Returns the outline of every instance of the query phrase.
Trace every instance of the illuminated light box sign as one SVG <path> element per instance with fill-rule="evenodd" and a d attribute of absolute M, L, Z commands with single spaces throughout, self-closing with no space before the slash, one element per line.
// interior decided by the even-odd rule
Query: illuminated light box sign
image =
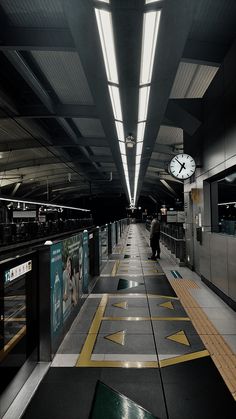
<path fill-rule="evenodd" d="M 36 211 L 32 210 L 33 211 L 29 211 L 25 210 L 27 211 L 13 211 L 13 218 L 36 218 Z"/>
<path fill-rule="evenodd" d="M 8 283 L 14 280 L 32 270 L 32 260 L 30 260 L 26 262 L 8 270 L 4 272 L 5 283 Z"/>

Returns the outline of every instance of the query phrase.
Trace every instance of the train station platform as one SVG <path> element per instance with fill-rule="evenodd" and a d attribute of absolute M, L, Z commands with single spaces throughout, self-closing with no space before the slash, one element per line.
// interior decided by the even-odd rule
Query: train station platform
<path fill-rule="evenodd" d="M 131 224 L 106 264 L 97 280 L 93 289 L 71 327 L 24 413 L 24 419 L 46 419 L 54 417 L 58 419 L 80 419 L 93 418 L 114 419 L 118 418 L 203 419 L 217 418 L 232 419 L 236 417 L 236 313 L 201 282 L 197 274 L 184 267 L 179 267 L 165 247 L 161 245 L 161 258 L 157 261 L 150 260 L 149 235 L 144 225 Z M 13 418 L 9 412 L 4 416 Z"/>

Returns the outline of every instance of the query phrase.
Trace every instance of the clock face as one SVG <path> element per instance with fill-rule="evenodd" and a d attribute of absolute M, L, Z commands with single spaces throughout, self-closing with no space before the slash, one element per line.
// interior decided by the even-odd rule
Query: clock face
<path fill-rule="evenodd" d="M 194 160 L 190 155 L 186 154 L 178 154 L 171 160 L 169 166 L 169 170 L 170 174 L 176 178 L 183 180 L 187 179 L 193 175 L 196 169 L 196 164 Z"/>

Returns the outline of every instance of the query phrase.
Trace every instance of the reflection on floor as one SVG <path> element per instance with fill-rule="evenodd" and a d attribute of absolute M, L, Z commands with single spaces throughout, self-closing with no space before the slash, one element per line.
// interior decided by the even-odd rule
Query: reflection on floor
<path fill-rule="evenodd" d="M 92 411 L 92 417 L 116 418 L 121 417 L 137 417 L 137 404 L 141 407 L 142 417 L 178 419 L 223 417 L 229 419 L 235 418 L 234 384 L 235 360 L 232 348 L 226 343 L 201 307 L 199 291 L 207 301 L 208 291 L 188 269 L 176 266 L 168 259 L 168 255 L 163 247 L 160 262 L 148 260 L 150 251 L 144 226 L 130 224 L 119 247 L 110 258 L 93 290 L 60 347 L 50 369 L 25 413 L 24 418 L 49 418 L 53 416 L 64 419 L 66 411 L 69 418 L 88 418 Z M 226 385 L 215 365 L 216 361 L 211 353 L 212 337 L 223 340 L 217 346 L 214 340 L 215 354 L 219 359 L 223 342 L 230 355 L 232 368 L 227 367 L 231 373 L 226 380 Z M 116 400 L 121 409 L 108 409 L 108 413 L 104 413 L 102 400 L 106 391 L 110 394 L 111 407 Z M 119 400 L 118 393 L 130 409 L 130 416 L 121 416 L 123 405 Z M 97 393 L 97 384 L 103 388 L 100 398 Z M 177 270 L 179 274 L 173 275 Z"/>

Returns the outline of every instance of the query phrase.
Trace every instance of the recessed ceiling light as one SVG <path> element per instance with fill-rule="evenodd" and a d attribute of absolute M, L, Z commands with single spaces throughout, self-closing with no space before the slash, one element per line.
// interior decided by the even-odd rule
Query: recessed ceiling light
<path fill-rule="evenodd" d="M 145 0 L 146 5 L 147 4 L 156 2 L 161 1 L 163 0 Z M 104 1 L 106 0 L 98 0 L 100 1 Z M 109 1 L 110 0 L 107 1 L 108 3 Z"/>
<path fill-rule="evenodd" d="M 150 86 L 144 86 L 139 89 L 139 103 L 138 118 L 138 122 L 144 121 L 147 119 L 147 115 L 149 98 L 150 90 Z"/>
<path fill-rule="evenodd" d="M 143 144 L 142 142 L 138 142 L 136 148 L 136 155 L 141 155 L 142 154 Z"/>
<path fill-rule="evenodd" d="M 121 155 L 125 155 L 126 153 L 125 143 L 119 141 L 119 143 L 120 151 Z"/>
<path fill-rule="evenodd" d="M 145 130 L 146 122 L 140 122 L 142 123 L 138 123 L 137 128 L 137 139 L 138 143 L 139 141 L 143 141 L 144 140 L 144 136 Z"/>
<path fill-rule="evenodd" d="M 115 120 L 122 121 L 122 116 L 121 105 L 119 89 L 117 86 L 114 86 L 108 85 L 111 101 Z"/>
<path fill-rule="evenodd" d="M 124 139 L 124 134 L 123 123 L 119 121 L 115 121 L 116 128 L 118 140 L 124 142 L 125 138 Z"/>
<path fill-rule="evenodd" d="M 141 60 L 140 84 L 146 84 L 151 83 L 153 68 L 156 46 L 157 38 L 158 34 L 160 21 L 161 11 L 153 11 L 145 13 L 144 12 L 143 29 L 142 45 Z"/>
<path fill-rule="evenodd" d="M 103 55 L 106 71 L 108 81 L 114 83 L 118 84 L 118 76 L 116 60 L 115 51 L 113 31 L 112 18 L 111 13 L 108 11 L 97 9 L 95 11 L 97 22 L 102 49 Z"/>

